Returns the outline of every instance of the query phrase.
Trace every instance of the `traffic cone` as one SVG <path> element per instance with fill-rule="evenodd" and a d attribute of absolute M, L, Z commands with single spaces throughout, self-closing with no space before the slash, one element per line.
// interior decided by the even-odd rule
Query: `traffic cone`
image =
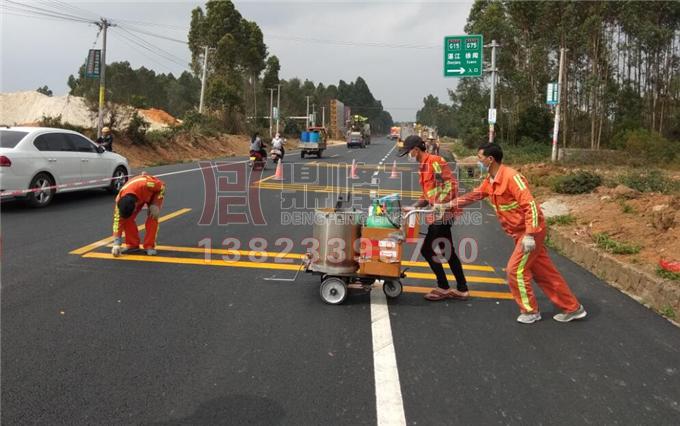
<path fill-rule="evenodd" d="M 275 174 L 272 180 L 276 180 L 278 181 L 283 180 L 283 170 L 281 160 L 279 159 L 277 163 Z"/>
<path fill-rule="evenodd" d="M 351 167 L 351 173 L 350 178 L 353 179 L 359 179 L 358 175 L 357 174 L 357 168 L 356 161 L 354 158 Z"/>
<path fill-rule="evenodd" d="M 398 173 L 397 170 L 396 160 L 394 160 L 392 169 L 391 174 L 389 178 L 392 179 L 399 179 Z"/>

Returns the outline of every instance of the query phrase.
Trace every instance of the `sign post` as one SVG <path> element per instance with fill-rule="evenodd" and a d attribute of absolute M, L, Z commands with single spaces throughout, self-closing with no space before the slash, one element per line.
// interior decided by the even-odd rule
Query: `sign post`
<path fill-rule="evenodd" d="M 478 77 L 482 76 L 483 70 L 483 35 L 459 35 L 457 36 L 446 36 L 444 39 L 444 77 Z"/>
<path fill-rule="evenodd" d="M 87 60 L 85 76 L 87 78 L 99 78 L 101 73 L 101 50 L 97 49 L 90 49 Z"/>

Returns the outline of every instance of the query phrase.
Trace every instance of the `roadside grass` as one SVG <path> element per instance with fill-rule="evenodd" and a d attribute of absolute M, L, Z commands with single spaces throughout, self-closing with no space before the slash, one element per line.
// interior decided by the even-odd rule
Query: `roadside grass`
<path fill-rule="evenodd" d="M 622 213 L 627 214 L 635 214 L 637 213 L 636 209 L 632 206 L 628 204 L 623 200 L 619 200 L 619 204 L 621 208 Z"/>
<path fill-rule="evenodd" d="M 635 254 L 639 253 L 640 249 L 640 246 L 634 245 L 627 243 L 617 241 L 613 239 L 606 233 L 593 233 L 593 238 L 598 248 L 602 249 L 610 253 L 615 254 L 620 254 L 624 255 Z"/>
<path fill-rule="evenodd" d="M 676 314 L 675 311 L 672 306 L 667 305 L 661 308 L 660 313 L 664 316 L 673 320 L 677 319 L 676 318 Z"/>
<path fill-rule="evenodd" d="M 569 225 L 576 223 L 576 219 L 577 218 L 572 215 L 559 215 L 561 216 L 556 216 L 548 218 L 547 219 L 547 224 L 551 226 L 554 225 L 560 226 Z"/>
<path fill-rule="evenodd" d="M 657 266 L 656 273 L 659 277 L 669 280 L 680 281 L 680 273 L 676 272 L 668 271 L 664 269 L 659 266 Z"/>

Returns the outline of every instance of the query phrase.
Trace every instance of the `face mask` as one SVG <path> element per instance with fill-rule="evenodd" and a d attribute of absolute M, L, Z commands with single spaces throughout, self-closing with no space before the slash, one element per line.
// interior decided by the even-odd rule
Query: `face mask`
<path fill-rule="evenodd" d="M 413 163 L 417 162 L 417 157 L 412 156 L 409 152 L 408 157 L 408 161 Z"/>
<path fill-rule="evenodd" d="M 488 168 L 482 161 L 478 161 L 478 164 L 481 174 L 485 174 L 488 173 Z"/>

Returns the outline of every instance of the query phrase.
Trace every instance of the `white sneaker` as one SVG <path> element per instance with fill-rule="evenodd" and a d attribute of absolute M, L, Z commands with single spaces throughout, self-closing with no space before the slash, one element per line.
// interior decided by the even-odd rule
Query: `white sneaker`
<path fill-rule="evenodd" d="M 517 318 L 517 322 L 519 322 L 525 324 L 531 324 L 540 320 L 541 320 L 541 316 L 540 312 L 535 312 L 537 313 L 524 313 L 520 314 Z"/>
<path fill-rule="evenodd" d="M 153 248 L 148 248 L 150 249 L 146 249 L 146 254 L 149 256 L 153 256 L 157 255 L 157 251 Z"/>
<path fill-rule="evenodd" d="M 581 319 L 586 317 L 587 313 L 581 304 L 576 311 L 568 313 L 560 313 L 553 316 L 553 319 L 559 322 L 569 322 L 573 320 Z"/>

